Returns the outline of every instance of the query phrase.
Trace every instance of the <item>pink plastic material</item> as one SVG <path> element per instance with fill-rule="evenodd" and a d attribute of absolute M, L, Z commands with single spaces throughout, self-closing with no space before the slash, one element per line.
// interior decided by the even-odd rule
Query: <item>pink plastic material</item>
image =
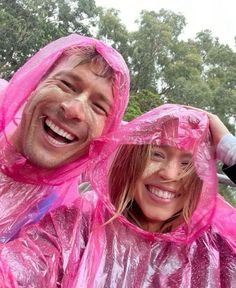
<path fill-rule="evenodd" d="M 236 287 L 236 257 L 235 210 L 217 197 L 217 183 L 215 167 L 215 160 L 212 153 L 208 135 L 208 121 L 206 115 L 200 112 L 192 111 L 176 105 L 164 105 L 123 126 L 118 130 L 99 141 L 93 147 L 94 151 L 100 151 L 99 162 L 94 161 L 93 166 L 96 170 L 92 174 L 95 191 L 85 192 L 72 207 L 60 207 L 46 216 L 39 224 L 29 226 L 22 231 L 18 239 L 0 247 L 0 258 L 8 265 L 13 277 L 23 287 L 68 287 L 72 288 L 81 287 L 120 287 L 138 288 L 157 287 L 183 288 L 190 287 L 197 288 L 201 287 L 224 288 Z M 108 224 L 103 225 L 114 214 L 114 208 L 109 201 L 107 187 L 107 172 L 113 157 L 113 153 L 119 145 L 124 144 L 138 144 L 151 143 L 171 145 L 179 148 L 193 151 L 195 166 L 204 183 L 200 200 L 188 229 L 185 224 L 180 225 L 174 232 L 164 234 L 147 232 L 127 221 L 124 216 L 120 216 Z M 170 129 L 162 130 L 162 123 L 168 124 L 168 118 L 175 128 L 174 133 L 169 133 Z"/>
<path fill-rule="evenodd" d="M 78 176 L 87 169 L 87 166 L 92 157 L 96 157 L 95 153 L 91 156 L 90 152 L 79 160 L 59 168 L 50 171 L 41 169 L 34 166 L 24 157 L 16 152 L 14 147 L 9 143 L 9 136 L 16 128 L 21 118 L 21 113 L 26 102 L 44 75 L 48 72 L 55 62 L 62 54 L 65 49 L 73 47 L 81 47 L 94 46 L 116 73 L 113 87 L 114 103 L 113 107 L 104 129 L 103 134 L 111 131 L 119 125 L 123 116 L 128 101 L 129 83 L 129 74 L 128 69 L 121 55 L 111 47 L 98 40 L 73 34 L 55 41 L 43 48 L 15 73 L 7 86 L 5 81 L 0 82 L 0 86 L 2 93 L 0 101 L 0 141 L 1 145 L 0 156 L 0 209 L 1 213 L 0 220 L 0 242 L 5 242 L 12 238 L 23 225 L 30 222 L 35 221 L 48 210 L 60 204 L 72 202 L 77 196 Z"/>
<path fill-rule="evenodd" d="M 4 90 L 7 86 L 8 85 L 8 81 L 7 81 L 4 79 L 0 78 L 0 92 Z"/>
<path fill-rule="evenodd" d="M 9 83 L 5 80 L 0 78 L 0 99 L 2 99 L 2 95 L 4 92 L 4 91 L 6 88 L 8 84 Z"/>
<path fill-rule="evenodd" d="M 19 287 L 16 282 L 11 273 L 9 268 L 7 264 L 0 260 L 0 280 L 1 288 L 15 288 Z"/>

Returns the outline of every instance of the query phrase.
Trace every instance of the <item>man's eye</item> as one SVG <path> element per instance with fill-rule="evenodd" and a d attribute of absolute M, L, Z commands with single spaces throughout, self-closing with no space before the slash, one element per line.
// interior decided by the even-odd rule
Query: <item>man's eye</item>
<path fill-rule="evenodd" d="M 65 80 L 61 80 L 63 79 L 59 80 L 62 82 L 60 83 L 64 83 L 62 84 L 71 90 L 71 91 L 76 92 L 76 90 L 74 86 L 69 82 Z"/>
<path fill-rule="evenodd" d="M 93 105 L 95 112 L 102 115 L 106 115 L 107 117 L 108 113 L 105 107 L 99 103 L 93 103 Z"/>

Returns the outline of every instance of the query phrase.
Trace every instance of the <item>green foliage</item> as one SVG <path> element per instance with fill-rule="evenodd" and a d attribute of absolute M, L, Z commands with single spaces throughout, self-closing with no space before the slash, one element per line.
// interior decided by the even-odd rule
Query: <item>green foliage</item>
<path fill-rule="evenodd" d="M 121 22 L 120 18 L 119 17 L 119 11 L 114 9 L 108 9 L 106 10 L 101 8 L 100 7 L 99 12 L 98 31 L 96 37 L 108 43 L 114 47 L 112 48 L 114 48 L 120 52 L 128 64 L 129 49 L 130 51 L 129 42 L 128 44 L 129 38 L 129 34 L 126 28 Z"/>
<path fill-rule="evenodd" d="M 220 194 L 224 197 L 224 199 L 228 202 L 233 206 L 236 207 L 236 188 L 235 188 L 228 186 L 227 186 L 220 184 L 219 186 L 219 190 Z"/>
<path fill-rule="evenodd" d="M 154 93 L 148 90 L 143 90 L 139 92 L 130 96 L 129 104 L 124 118 L 127 122 L 138 116 L 150 110 L 163 104 L 165 100 L 161 99 L 160 95 Z"/>
<path fill-rule="evenodd" d="M 166 89 L 163 89 L 164 81 L 164 73 L 165 65 L 170 63 L 172 60 L 172 47 L 185 25 L 185 20 L 183 16 L 174 13 L 170 11 L 161 10 L 157 13 L 153 11 L 144 11 L 141 12 L 141 19 L 139 22 L 139 30 L 135 32 L 131 33 L 130 39 L 133 50 L 131 57 L 132 59 L 131 63 L 132 81 L 132 90 L 136 92 L 146 89 L 159 94 L 163 94 Z M 163 85 L 159 82 L 163 81 Z"/>
<path fill-rule="evenodd" d="M 125 121 L 129 121 L 137 117 L 138 115 L 139 117 L 142 113 L 140 109 L 139 103 L 138 103 L 135 95 L 130 95 L 129 103 L 125 114 L 124 119 Z"/>
<path fill-rule="evenodd" d="M 96 15 L 96 8 L 94 0 L 85 1 L 69 0 L 40 0 L 36 1 L 30 0 L 16 0 L 12 1 L 2 0 L 0 4 L 0 77 L 7 79 L 11 76 L 13 72 L 17 70 L 25 61 L 29 57 L 43 46 L 55 39 L 73 32 L 89 35 L 90 24 L 83 24 L 84 21 L 88 21 L 92 17 Z"/>
<path fill-rule="evenodd" d="M 236 105 L 236 53 L 230 48 L 226 45 L 220 44 L 217 38 L 213 38 L 210 31 L 207 30 L 197 34 L 196 43 L 200 50 L 200 54 L 202 58 L 202 65 L 203 69 L 202 78 L 209 87 L 212 95 L 208 106 L 212 112 L 218 115 L 231 130 L 233 132 L 235 132 L 234 128 L 229 120 L 235 117 Z"/>

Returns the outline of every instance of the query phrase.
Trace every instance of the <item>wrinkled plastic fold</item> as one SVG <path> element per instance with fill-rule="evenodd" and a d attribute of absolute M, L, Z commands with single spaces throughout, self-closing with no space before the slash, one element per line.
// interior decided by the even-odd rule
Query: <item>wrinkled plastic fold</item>
<path fill-rule="evenodd" d="M 105 136 L 94 144 L 92 150 L 100 151 L 98 159 L 93 161 L 91 168 L 91 178 L 94 191 L 84 192 L 71 207 L 61 207 L 50 213 L 38 224 L 27 227 L 20 234 L 18 239 L 0 247 L 0 259 L 6 263 L 12 277 L 23 287 L 128 287 L 132 288 L 163 287 L 179 288 L 193 287 L 197 288 L 202 287 L 236 287 L 236 252 L 235 209 L 225 203 L 223 199 L 217 196 L 217 185 L 215 161 L 209 136 L 207 116 L 203 113 L 187 109 L 177 105 L 168 104 L 158 108 L 121 127 L 115 132 Z M 125 144 L 148 144 L 157 145 L 171 145 L 187 151 L 191 148 L 197 173 L 203 182 L 200 200 L 188 226 L 184 223 L 169 233 L 156 233 L 146 231 L 131 223 L 122 215 L 110 222 L 106 223 L 114 214 L 115 210 L 109 199 L 107 175 L 113 157 L 120 145 Z M 162 129 L 169 124 L 176 129 Z"/>

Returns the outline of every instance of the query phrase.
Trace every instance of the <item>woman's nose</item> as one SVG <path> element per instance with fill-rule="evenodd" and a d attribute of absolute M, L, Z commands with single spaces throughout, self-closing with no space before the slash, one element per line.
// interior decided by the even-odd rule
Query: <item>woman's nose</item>
<path fill-rule="evenodd" d="M 177 179 L 180 174 L 181 170 L 178 164 L 173 161 L 169 161 L 169 162 L 163 164 L 160 170 L 159 171 L 159 176 L 164 180 L 170 180 L 174 181 L 177 180 Z"/>

